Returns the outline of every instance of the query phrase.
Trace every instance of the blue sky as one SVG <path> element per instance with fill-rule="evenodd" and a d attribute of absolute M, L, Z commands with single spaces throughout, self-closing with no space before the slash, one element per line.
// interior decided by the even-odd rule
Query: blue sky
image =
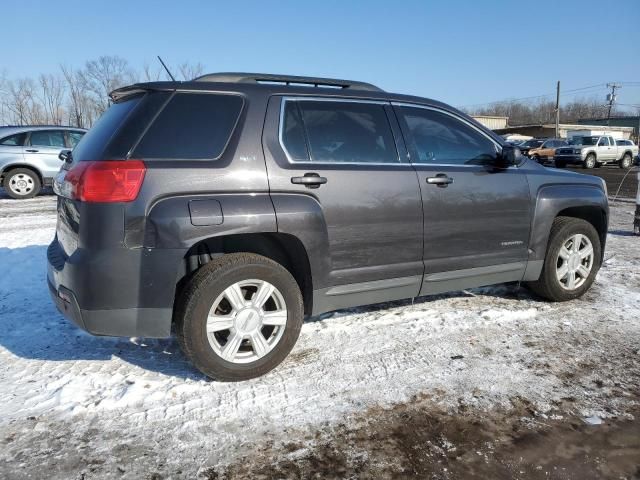
<path fill-rule="evenodd" d="M 158 53 L 170 64 L 201 62 L 208 71 L 254 71 L 357 79 L 372 82 L 387 90 L 435 98 L 459 106 L 552 93 L 558 79 L 567 90 L 615 81 L 636 82 L 636 86 L 626 85 L 619 91 L 619 103 L 640 104 L 640 0 L 594 1 L 589 0 L 520 2 L 494 1 L 372 1 L 268 2 L 160 1 L 50 1 L 4 0 L 2 11 L 3 54 L 0 66 L 11 78 L 56 71 L 59 64 L 81 66 L 86 60 L 107 54 L 125 57 L 135 68 L 154 61 Z M 604 99 L 607 91 L 602 87 L 583 91 L 580 95 L 596 94 Z M 563 100 L 575 98 L 569 93 Z"/>

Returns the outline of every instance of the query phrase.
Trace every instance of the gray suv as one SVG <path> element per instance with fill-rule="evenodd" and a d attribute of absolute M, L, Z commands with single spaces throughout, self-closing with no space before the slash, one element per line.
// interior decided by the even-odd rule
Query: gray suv
<path fill-rule="evenodd" d="M 8 195 L 16 199 L 22 199 L 34 197 L 38 194 L 43 186 L 50 186 L 55 175 L 59 170 L 61 166 L 59 155 L 62 150 L 73 148 L 80 140 L 87 130 L 71 127 L 49 126 L 5 126 L 0 128 L 0 183 Z"/>
<path fill-rule="evenodd" d="M 541 166 L 460 111 L 435 100 L 389 93 L 367 83 L 318 78 L 231 73 L 207 75 L 188 82 L 139 83 L 111 93 L 114 103 L 68 157 L 53 186 L 58 196 L 58 233 L 48 249 L 48 282 L 53 300 L 64 315 L 81 328 L 97 335 L 167 337 L 173 328 L 184 353 L 205 375 L 222 380 L 242 380 L 262 375 L 277 366 L 295 346 L 304 318 L 332 310 L 505 282 L 524 282 L 542 297 L 556 302 L 579 298 L 591 286 L 602 261 L 608 222 L 607 192 L 602 179 Z"/>

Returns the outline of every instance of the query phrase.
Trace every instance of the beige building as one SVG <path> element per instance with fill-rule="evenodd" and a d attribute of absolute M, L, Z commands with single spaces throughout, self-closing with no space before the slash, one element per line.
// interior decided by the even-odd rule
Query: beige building
<path fill-rule="evenodd" d="M 575 131 L 591 131 L 593 135 L 600 135 L 610 133 L 616 138 L 629 139 L 633 133 L 633 127 L 593 125 L 575 124 L 559 124 L 559 138 L 567 138 L 568 132 Z M 555 124 L 539 124 L 535 125 L 526 125 L 506 127 L 493 129 L 498 135 L 516 134 L 538 138 L 551 138 L 555 137 Z"/>
<path fill-rule="evenodd" d="M 508 117 L 504 116 L 498 116 L 476 115 L 471 115 L 476 121 L 488 128 L 492 130 L 501 129 L 507 127 Z"/>

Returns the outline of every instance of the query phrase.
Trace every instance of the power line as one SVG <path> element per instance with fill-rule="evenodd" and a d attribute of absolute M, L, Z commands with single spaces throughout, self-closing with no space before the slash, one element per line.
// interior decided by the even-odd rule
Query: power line
<path fill-rule="evenodd" d="M 532 100 L 549 97 L 553 97 L 557 93 L 553 93 L 545 94 L 526 97 L 506 99 L 483 103 L 464 105 L 463 108 L 485 106 L 503 103 L 511 103 L 523 101 L 528 100 Z M 601 88 L 605 88 L 608 84 L 603 83 L 564 91 L 560 96 L 571 96 L 577 92 L 581 92 L 592 89 Z M 625 82 L 619 82 L 622 83 L 627 83 Z"/>

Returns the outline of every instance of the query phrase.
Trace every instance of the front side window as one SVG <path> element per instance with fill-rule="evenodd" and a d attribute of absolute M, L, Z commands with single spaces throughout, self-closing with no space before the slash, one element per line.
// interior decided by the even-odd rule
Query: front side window
<path fill-rule="evenodd" d="M 202 93 L 176 93 L 151 125 L 133 152 L 133 158 L 184 159 L 216 159 L 221 155 L 229 140 L 240 115 L 244 99 L 237 95 Z"/>
<path fill-rule="evenodd" d="M 608 146 L 609 144 L 608 138 L 606 137 L 602 137 L 598 142 L 598 146 Z"/>
<path fill-rule="evenodd" d="M 30 135 L 30 146 L 36 146 L 58 148 L 65 148 L 64 131 L 33 131 Z"/>
<path fill-rule="evenodd" d="M 9 136 L 0 139 L 0 145 L 7 146 L 23 146 L 26 135 L 26 133 L 20 133 Z"/>
<path fill-rule="evenodd" d="M 302 100 L 299 101 L 287 101 L 283 129 L 283 139 L 285 147 L 294 161 L 297 153 L 304 156 L 304 150 L 300 138 L 300 131 L 305 131 L 310 161 L 321 163 L 400 163 L 390 125 L 383 104 L 342 101 L 324 101 Z M 296 103 L 299 110 L 298 120 L 302 121 L 302 129 L 297 126 L 293 107 Z"/>
<path fill-rule="evenodd" d="M 410 133 L 413 146 L 417 154 L 417 158 L 412 158 L 414 163 L 430 164 L 481 165 L 494 162 L 497 154 L 496 146 L 491 140 L 469 125 L 450 115 L 433 110 L 415 107 L 399 107 Z"/>

